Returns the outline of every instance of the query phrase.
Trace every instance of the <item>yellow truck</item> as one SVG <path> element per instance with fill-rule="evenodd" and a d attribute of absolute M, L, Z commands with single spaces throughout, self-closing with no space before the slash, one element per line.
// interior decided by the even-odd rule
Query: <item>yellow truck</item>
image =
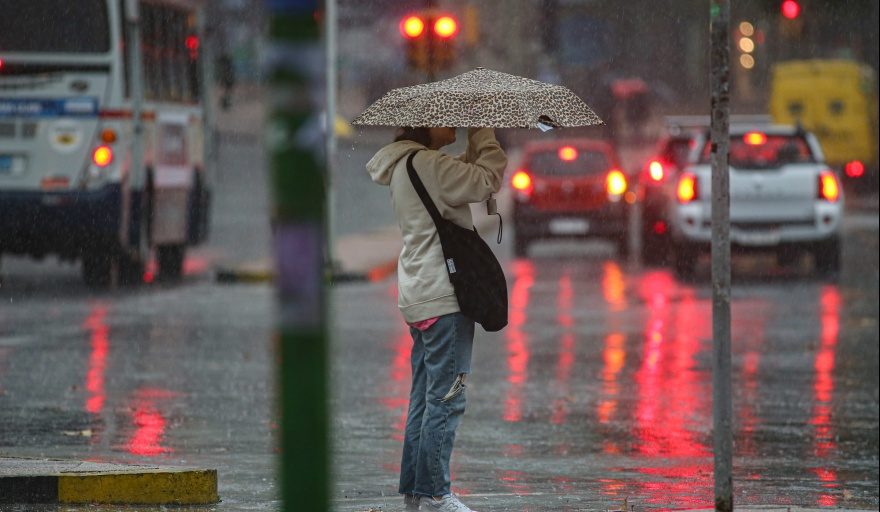
<path fill-rule="evenodd" d="M 769 114 L 775 124 L 801 125 L 815 134 L 819 140 L 827 163 L 839 170 L 848 188 L 855 192 L 878 189 L 878 93 L 876 72 L 869 66 L 852 60 L 834 59 L 813 59 L 781 62 L 773 65 L 769 105 Z"/>

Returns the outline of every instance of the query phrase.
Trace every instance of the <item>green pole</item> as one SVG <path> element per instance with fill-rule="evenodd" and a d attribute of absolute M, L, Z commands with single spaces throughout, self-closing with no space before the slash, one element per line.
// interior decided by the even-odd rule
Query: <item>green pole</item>
<path fill-rule="evenodd" d="M 319 123 L 305 123 L 319 111 L 314 103 L 322 94 L 323 55 L 315 0 L 268 0 L 269 40 L 268 53 L 269 112 L 266 140 L 269 155 L 273 211 L 273 238 L 278 302 L 277 363 L 278 403 L 280 419 L 280 486 L 284 511 L 329 511 L 329 426 L 327 396 L 327 355 L 324 280 L 325 194 L 321 134 L 307 133 Z"/>

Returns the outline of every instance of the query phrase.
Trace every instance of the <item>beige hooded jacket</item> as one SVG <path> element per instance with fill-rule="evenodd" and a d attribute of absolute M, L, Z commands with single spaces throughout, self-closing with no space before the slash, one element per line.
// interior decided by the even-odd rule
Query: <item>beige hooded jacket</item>
<path fill-rule="evenodd" d="M 414 188 L 407 173 L 406 160 L 411 152 L 421 150 L 414 158 L 413 164 L 426 189 L 443 217 L 465 227 L 472 228 L 473 221 L 469 204 L 486 200 L 490 194 L 500 191 L 507 160 L 491 128 L 469 128 L 468 133 L 468 147 L 463 155 L 453 157 L 441 151 L 431 150 L 416 142 L 402 141 L 390 144 L 379 151 L 366 166 L 374 182 L 390 187 L 393 205 L 404 243 L 398 262 L 398 304 L 405 321 L 416 322 L 459 311 L 459 307 L 445 267 L 440 241 L 434 223 Z"/>

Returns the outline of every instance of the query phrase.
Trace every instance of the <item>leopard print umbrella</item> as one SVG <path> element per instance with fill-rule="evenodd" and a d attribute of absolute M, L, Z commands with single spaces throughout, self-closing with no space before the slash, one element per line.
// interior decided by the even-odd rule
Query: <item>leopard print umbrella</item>
<path fill-rule="evenodd" d="M 506 128 L 536 128 L 539 124 L 556 128 L 605 124 L 580 98 L 567 88 L 522 77 L 480 68 L 476 69 L 446 80 L 391 90 L 373 104 L 353 121 L 354 125 L 406 126 L 419 127 L 483 127 Z"/>

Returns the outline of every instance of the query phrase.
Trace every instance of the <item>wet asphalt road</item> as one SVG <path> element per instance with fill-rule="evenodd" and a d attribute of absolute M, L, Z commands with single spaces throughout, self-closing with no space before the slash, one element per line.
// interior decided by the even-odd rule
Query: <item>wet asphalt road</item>
<path fill-rule="evenodd" d="M 663 270 L 635 270 L 615 260 L 609 247 L 561 244 L 537 246 L 528 260 L 503 259 L 510 281 L 511 325 L 498 335 L 478 331 L 473 374 L 468 381 L 468 412 L 460 429 L 453 465 L 454 489 L 480 511 L 603 510 L 618 507 L 624 498 L 639 508 L 711 508 L 713 493 L 711 419 L 711 290 L 708 280 L 684 287 Z M 218 468 L 222 504 L 198 510 L 271 510 L 277 508 L 274 463 L 276 429 L 272 413 L 273 365 L 271 354 L 273 291 L 269 285 L 220 285 L 204 273 L 190 274 L 182 283 L 100 293 L 83 288 L 74 269 L 60 268 L 45 279 L 15 275 L 8 282 L 28 282 L 23 293 L 5 284 L 0 299 L 0 453 Z M 878 419 L 877 222 L 861 217 L 863 226 L 848 232 L 844 249 L 844 274 L 837 286 L 811 278 L 807 264 L 798 273 L 756 271 L 754 260 L 742 262 L 735 272 L 732 302 L 735 441 L 735 505 L 878 507 Z M 334 511 L 397 510 L 396 478 L 408 387 L 408 335 L 395 308 L 395 284 L 390 281 L 341 285 L 331 289 L 332 339 Z M 76 510 L 27 507 L 10 510 Z"/>
<path fill-rule="evenodd" d="M 82 286 L 77 267 L 17 260 L 4 261 L 4 283 L 0 290 L 0 453 L 6 454 L 207 467 L 218 469 L 221 504 L 191 510 L 274 510 L 278 508 L 275 462 L 277 429 L 273 412 L 274 291 L 270 284 L 217 284 L 210 270 L 217 261 L 259 258 L 267 254 L 266 196 L 261 154 L 247 137 L 224 144 L 211 244 L 189 254 L 184 281 L 98 292 Z M 618 509 L 625 498 L 638 509 L 711 508 L 713 499 L 711 355 L 711 285 L 706 264 L 696 284 L 682 286 L 665 269 L 640 269 L 616 260 L 611 248 L 598 244 L 548 244 L 535 246 L 528 259 L 513 260 L 508 236 L 497 249 L 509 279 L 511 323 L 501 334 L 478 331 L 466 415 L 459 432 L 453 464 L 454 490 L 479 511 L 573 511 Z M 845 222 L 843 272 L 838 284 L 812 278 L 808 260 L 796 269 L 781 270 L 761 258 L 735 259 L 732 294 L 735 506 L 764 505 L 878 509 L 878 222 L 874 212 L 853 212 Z M 332 313 L 333 512 L 399 511 L 396 483 L 409 379 L 409 336 L 396 308 L 396 286 L 393 278 L 381 282 L 335 285 L 328 294 Z M 360 194 L 348 183 L 340 191 L 340 208 L 381 212 L 387 194 Z M 9 510 L 117 510 L 121 507 L 13 507 Z M 342 214 L 343 231 L 357 232 L 362 217 Z"/>
<path fill-rule="evenodd" d="M 479 331 L 468 391 L 468 411 L 460 428 L 453 464 L 454 487 L 476 510 L 597 510 L 617 508 L 625 497 L 639 508 L 713 508 L 711 286 L 707 278 L 692 287 L 678 284 L 666 270 L 632 270 L 614 260 L 609 248 L 561 245 L 538 247 L 528 260 L 506 261 L 511 293 L 511 325 L 499 334 Z M 754 259 L 737 262 L 732 297 L 732 335 L 735 436 L 735 505 L 877 507 L 878 419 L 877 233 L 875 227 L 849 236 L 845 251 L 847 271 L 838 286 L 813 279 L 805 267 L 790 273 L 762 270 Z M 375 495 L 395 492 L 408 386 L 409 335 L 400 323 L 392 324 L 395 289 L 393 284 L 352 286 L 334 291 L 337 316 L 348 319 L 338 326 L 336 358 L 344 372 L 334 377 L 340 395 L 336 420 L 348 430 L 337 439 L 340 449 L 335 461 L 343 499 L 338 510 L 395 509 L 397 496 L 381 500 Z"/>

